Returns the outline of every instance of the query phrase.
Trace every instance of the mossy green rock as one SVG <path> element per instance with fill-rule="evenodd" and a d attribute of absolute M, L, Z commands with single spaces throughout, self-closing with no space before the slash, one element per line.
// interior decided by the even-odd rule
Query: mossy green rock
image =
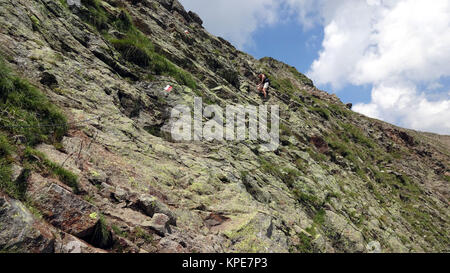
<path fill-rule="evenodd" d="M 68 118 L 69 130 L 55 142 L 50 138 L 40 139 L 37 148 L 58 166 L 78 175 L 79 194 L 65 187 L 60 178 L 36 168 L 44 182 L 55 186 L 26 192 L 36 203 L 36 209 L 55 230 L 68 232 L 86 241 L 81 233 L 97 223 L 88 216 L 94 211 L 105 220 L 105 232 L 120 231 L 113 236 L 114 248 L 107 251 L 155 252 L 372 252 L 375 240 L 382 252 L 449 252 L 450 221 L 448 181 L 450 161 L 449 137 L 406 130 L 350 111 L 338 98 L 314 87 L 312 81 L 292 67 L 271 58 L 257 59 L 233 47 L 230 43 L 207 32 L 192 13 L 187 12 L 177 0 L 137 1 L 98 0 L 94 6 L 71 7 L 55 0 L 11 1 L 0 0 L 0 51 L 11 69 L 31 82 Z M 193 106 L 195 96 L 202 97 L 204 105 L 279 105 L 282 122 L 280 126 L 280 146 L 274 151 L 265 152 L 257 141 L 223 142 L 175 142 L 169 136 L 171 109 L 178 104 Z M 269 74 L 275 83 L 270 90 L 268 101 L 263 102 L 256 90 L 256 75 L 261 70 Z M 156 234 L 147 224 L 158 213 L 169 217 L 170 232 Z M 9 156 L 9 162 L 19 166 L 24 162 L 20 156 L 25 147 L 17 141 L 11 141 L 19 151 L 16 157 Z M 132 49 L 148 57 L 147 63 L 141 63 L 130 57 Z M 65 203 L 50 202 L 56 186 Z M 43 71 L 53 76 L 50 85 L 41 83 Z M 20 220 L 15 227 L 30 228 L 29 221 Z M 64 216 L 67 211 L 80 212 L 79 218 Z M 25 244 L 19 251 L 34 252 L 34 248 Z M 15 240 L 8 235 L 1 243 L 8 245 Z M 47 250 L 44 241 L 37 251 Z M 0 229 L 9 221 L 1 218 Z M 124 48 L 124 38 L 133 39 Z M 52 221 L 50 212 L 57 216 L 58 221 Z M 168 85 L 174 88 L 169 92 L 164 88 Z"/>

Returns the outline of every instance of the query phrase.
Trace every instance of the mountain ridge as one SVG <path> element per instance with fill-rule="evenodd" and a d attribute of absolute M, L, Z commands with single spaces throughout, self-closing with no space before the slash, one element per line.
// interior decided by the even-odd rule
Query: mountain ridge
<path fill-rule="evenodd" d="M 17 75 L 33 83 L 68 118 L 63 135 L 53 130 L 38 132 L 44 136 L 31 144 L 29 131 L 16 131 L 6 126 L 18 121 L 16 113 L 27 113 L 25 123 L 40 121 L 47 108 L 25 108 L 8 97 L 2 99 L 3 107 L 14 105 L 16 112 L 2 113 L 2 136 L 14 149 L 2 156 L 2 167 L 11 169 L 11 179 L 3 178 L 1 185 L 8 185 L 22 194 L 14 196 L 8 187 L 2 186 L 0 200 L 0 250 L 8 252 L 369 252 L 447 252 L 449 244 L 448 180 L 450 176 L 448 137 L 405 129 L 352 112 L 336 96 L 317 89 L 309 79 L 292 67 L 269 57 L 258 60 L 238 50 L 225 40 L 209 34 L 202 26 L 202 19 L 175 0 L 116 1 L 82 0 L 80 6 L 68 5 L 66 1 L 41 0 L 37 1 L 0 0 L 0 51 Z M 194 96 L 200 96 L 206 105 L 250 104 L 263 103 L 254 88 L 257 71 L 266 71 L 272 82 L 267 105 L 276 104 L 280 106 L 280 136 L 280 147 L 274 152 L 264 153 L 259 150 L 259 143 L 247 140 L 239 142 L 183 143 L 174 142 L 166 137 L 171 109 L 178 104 L 193 105 Z M 171 92 L 163 90 L 166 85 L 174 86 Z M 31 92 L 26 87 L 16 92 Z M 17 85 L 20 80 L 10 80 Z M 9 73 L 5 78 L 14 79 Z"/>

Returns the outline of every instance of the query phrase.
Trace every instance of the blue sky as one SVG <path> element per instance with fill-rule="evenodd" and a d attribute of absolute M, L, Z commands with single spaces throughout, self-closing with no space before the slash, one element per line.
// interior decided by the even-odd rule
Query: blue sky
<path fill-rule="evenodd" d="M 322 48 L 321 43 L 324 37 L 323 28 L 316 26 L 305 31 L 297 20 L 291 18 L 283 22 L 258 29 L 252 33 L 253 42 L 249 45 L 243 46 L 243 50 L 258 59 L 267 56 L 269 56 L 293 66 L 303 73 L 307 73 L 312 64 L 319 56 L 319 52 Z M 328 92 L 337 94 L 340 99 L 346 103 L 350 102 L 355 103 L 369 103 L 371 96 L 371 85 L 364 85 L 357 86 L 349 84 L 343 90 L 334 90 L 328 83 L 318 86 Z"/>
<path fill-rule="evenodd" d="M 351 102 L 357 112 L 407 128 L 450 135 L 450 0 L 338 0 L 180 0 L 187 10 L 193 10 L 203 19 L 205 28 L 213 34 L 225 38 L 230 41 L 238 48 L 258 58 L 269 56 L 294 66 L 313 80 L 317 87 L 328 92 L 337 94 L 344 103 Z"/>

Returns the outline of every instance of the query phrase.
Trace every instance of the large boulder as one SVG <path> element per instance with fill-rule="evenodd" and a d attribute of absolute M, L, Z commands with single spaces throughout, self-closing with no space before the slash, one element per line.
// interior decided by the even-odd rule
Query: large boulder
<path fill-rule="evenodd" d="M 11 252 L 32 252 L 37 253 L 44 252 L 48 253 L 53 252 L 54 240 L 52 233 L 36 220 L 30 212 L 20 201 L 12 199 L 0 193 L 0 251 Z"/>
<path fill-rule="evenodd" d="M 189 11 L 188 14 L 191 19 L 195 22 L 199 24 L 201 26 L 203 25 L 203 21 L 199 16 L 199 15 L 192 11 Z"/>
<path fill-rule="evenodd" d="M 77 196 L 67 189 L 60 185 L 55 181 L 51 181 L 50 179 L 44 178 L 38 174 L 34 173 L 30 177 L 28 190 L 30 198 L 34 204 L 41 212 L 47 221 L 54 226 L 66 232 L 81 238 L 86 238 L 91 235 L 97 222 L 98 208 Z"/>
<path fill-rule="evenodd" d="M 372 241 L 367 244 L 366 249 L 368 253 L 382 253 L 381 244 L 377 241 Z"/>
<path fill-rule="evenodd" d="M 155 213 L 150 221 L 144 222 L 144 226 L 148 227 L 156 232 L 158 235 L 163 236 L 167 233 L 171 233 L 171 231 L 169 223 L 170 219 L 167 215 L 159 213 Z"/>
<path fill-rule="evenodd" d="M 177 12 L 181 15 L 182 15 L 185 20 L 190 21 L 191 18 L 190 17 L 186 11 L 181 3 L 177 0 L 173 0 L 172 6 L 171 9 L 172 11 L 176 11 Z"/>
<path fill-rule="evenodd" d="M 155 213 L 165 214 L 169 217 L 169 221 L 168 223 L 172 225 L 176 225 L 176 217 L 175 215 L 166 204 L 162 203 L 160 200 L 153 196 L 146 195 L 142 195 L 137 202 L 137 206 L 147 215 L 151 217 L 153 217 Z"/>
<path fill-rule="evenodd" d="M 332 238 L 336 238 L 334 245 L 338 251 L 363 252 L 366 250 L 364 243 L 364 238 L 361 232 L 359 231 L 349 222 L 341 215 L 329 210 L 325 210 L 325 224 L 324 228 L 326 232 L 332 236 Z"/>

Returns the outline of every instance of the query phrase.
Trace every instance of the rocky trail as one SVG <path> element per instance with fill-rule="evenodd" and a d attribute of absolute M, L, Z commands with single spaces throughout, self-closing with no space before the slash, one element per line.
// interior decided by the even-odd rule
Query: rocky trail
<path fill-rule="evenodd" d="M 177 0 L 81 0 L 81 6 L 65 0 L 0 0 L 0 54 L 3 60 L 0 67 L 0 252 L 49 252 L 64 253 L 133 252 L 450 252 L 450 212 L 449 208 L 450 156 L 449 137 L 403 129 L 353 112 L 336 97 L 316 88 L 312 81 L 292 67 L 269 57 L 258 60 L 234 47 L 228 42 L 207 32 L 200 17 L 184 8 Z M 280 146 L 273 152 L 262 151 L 259 141 L 176 142 L 169 137 L 170 109 L 181 104 L 193 107 L 195 97 L 201 97 L 204 105 L 280 105 Z M 254 88 L 258 71 L 267 73 L 271 81 L 270 99 L 263 101 Z M 164 89 L 167 85 L 173 86 L 169 93 Z"/>

